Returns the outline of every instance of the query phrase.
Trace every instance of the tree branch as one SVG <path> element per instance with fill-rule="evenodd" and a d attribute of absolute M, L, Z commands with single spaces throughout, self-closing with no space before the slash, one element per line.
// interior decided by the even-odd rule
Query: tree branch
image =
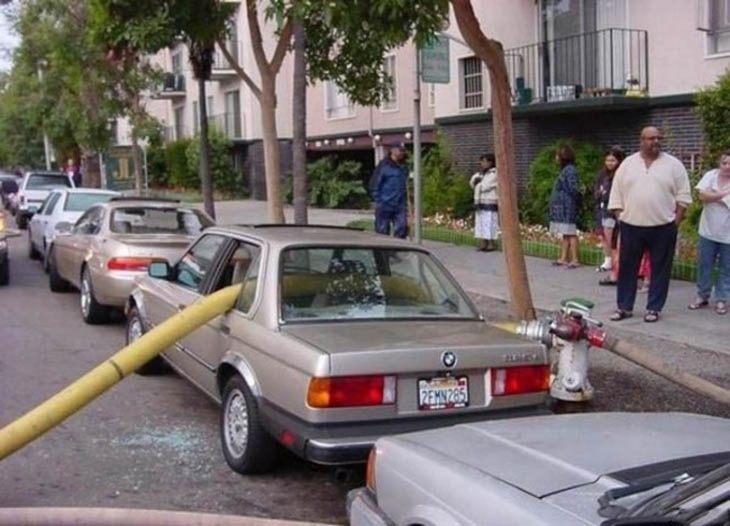
<path fill-rule="evenodd" d="M 216 42 L 231 67 L 246 84 L 256 97 L 259 100 L 261 96 L 261 89 L 256 84 L 237 62 L 225 45 L 224 40 L 220 39 Z"/>
<path fill-rule="evenodd" d="M 247 16 L 252 47 L 252 51 L 261 75 L 270 73 L 270 67 L 266 57 L 263 45 L 261 31 L 258 18 L 258 12 L 256 4 L 258 0 L 247 0 Z"/>
<path fill-rule="evenodd" d="M 285 57 L 289 50 L 294 29 L 291 17 L 289 17 L 281 32 L 274 54 L 270 63 L 270 66 L 274 75 L 278 73 Z"/>

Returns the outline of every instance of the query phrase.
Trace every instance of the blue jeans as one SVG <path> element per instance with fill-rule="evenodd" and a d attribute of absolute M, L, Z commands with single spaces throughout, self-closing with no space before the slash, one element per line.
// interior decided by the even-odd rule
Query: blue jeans
<path fill-rule="evenodd" d="M 389 209 L 376 204 L 375 215 L 375 231 L 380 234 L 390 235 L 391 231 L 391 223 L 393 227 L 393 236 L 400 238 L 406 238 L 408 233 L 407 222 L 407 215 L 405 209 Z"/>
<path fill-rule="evenodd" d="M 713 271 L 717 261 L 718 275 L 717 283 L 715 285 L 715 300 L 720 301 L 726 301 L 730 300 L 730 244 L 716 242 L 700 236 L 698 244 L 698 269 L 697 290 L 698 296 L 704 300 L 709 300 L 711 296 L 713 284 Z"/>

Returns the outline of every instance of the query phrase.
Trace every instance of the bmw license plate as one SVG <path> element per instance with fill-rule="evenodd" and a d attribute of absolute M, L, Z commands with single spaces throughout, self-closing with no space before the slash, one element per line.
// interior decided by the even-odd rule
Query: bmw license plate
<path fill-rule="evenodd" d="M 418 380 L 418 400 L 419 410 L 431 410 L 461 408 L 468 406 L 469 401 L 468 382 L 468 377 L 464 376 L 455 377 L 453 376 L 422 378 Z"/>

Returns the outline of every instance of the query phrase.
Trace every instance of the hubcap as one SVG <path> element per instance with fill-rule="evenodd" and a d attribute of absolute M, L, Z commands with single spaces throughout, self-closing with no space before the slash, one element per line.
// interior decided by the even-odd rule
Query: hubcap
<path fill-rule="evenodd" d="M 132 343 L 138 339 L 143 335 L 143 330 L 141 322 L 136 316 L 130 320 L 127 333 L 128 343 Z"/>
<path fill-rule="evenodd" d="M 91 299 L 91 292 L 89 282 L 85 273 L 81 285 L 80 298 L 82 314 L 88 318 Z"/>
<path fill-rule="evenodd" d="M 231 393 L 224 411 L 224 435 L 227 448 L 232 455 L 236 458 L 242 457 L 246 450 L 248 435 L 248 411 L 245 399 L 243 393 L 237 389 Z"/>

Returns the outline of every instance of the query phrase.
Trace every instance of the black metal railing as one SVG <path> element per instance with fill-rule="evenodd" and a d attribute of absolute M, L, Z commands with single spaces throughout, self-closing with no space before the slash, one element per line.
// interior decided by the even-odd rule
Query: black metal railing
<path fill-rule="evenodd" d="M 636 96 L 647 95 L 649 86 L 648 69 L 648 33 L 644 30 L 611 28 L 505 50 L 505 56 L 515 104 L 527 104 L 537 102 L 549 102 L 615 95 Z"/>
<path fill-rule="evenodd" d="M 224 114 L 210 115 L 208 118 L 209 127 L 217 129 L 231 139 L 239 139 L 243 137 L 242 117 L 233 112 L 222 113 Z"/>
<path fill-rule="evenodd" d="M 185 92 L 185 76 L 181 73 L 168 72 L 163 74 L 162 82 L 161 91 L 166 92 Z"/>
<path fill-rule="evenodd" d="M 213 59 L 214 57 L 212 68 L 214 70 L 233 70 L 227 59 L 219 47 L 216 45 Z M 240 41 L 232 41 L 230 40 L 226 42 L 226 48 L 239 65 L 242 57 L 242 45 Z"/>

